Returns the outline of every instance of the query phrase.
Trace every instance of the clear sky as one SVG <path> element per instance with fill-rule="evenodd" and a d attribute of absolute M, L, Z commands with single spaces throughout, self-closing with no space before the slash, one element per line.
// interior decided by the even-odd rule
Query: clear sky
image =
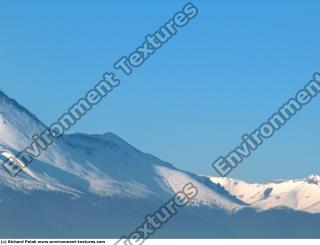
<path fill-rule="evenodd" d="M 180 168 L 204 175 L 217 175 L 211 164 L 219 155 L 225 155 L 240 143 L 242 134 L 253 131 L 310 80 L 313 73 L 320 70 L 320 47 L 319 16 L 320 4 L 315 1 L 237 1 L 192 1 L 199 8 L 199 15 L 194 19 L 144 64 L 129 77 L 121 76 L 122 84 L 108 97 L 77 124 L 70 132 L 100 133 L 113 132 L 141 150 L 156 155 Z M 111 1 L 10 1 L 2 0 L 0 6 L 0 89 L 26 107 L 48 125 L 52 123 L 100 79 L 104 72 L 113 71 L 112 64 L 123 55 L 129 54 L 143 42 L 146 35 L 155 31 L 184 6 L 185 1 Z M 271 179 L 304 177 L 312 173 L 320 174 L 319 134 L 320 116 L 319 111 L 320 99 L 316 98 L 283 128 L 231 174 L 230 176 L 252 181 L 265 181 Z"/>

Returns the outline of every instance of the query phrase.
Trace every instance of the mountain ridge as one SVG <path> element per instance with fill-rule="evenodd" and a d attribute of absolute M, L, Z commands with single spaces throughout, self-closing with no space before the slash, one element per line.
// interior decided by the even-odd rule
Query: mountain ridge
<path fill-rule="evenodd" d="M 183 183 L 196 182 L 201 190 L 197 201 L 197 205 L 219 206 L 232 212 L 249 206 L 260 209 L 279 207 L 275 205 L 259 205 L 243 197 L 221 182 L 224 178 L 217 179 L 198 175 L 178 169 L 171 164 L 163 161 L 151 154 L 142 152 L 112 132 L 101 134 L 92 134 L 81 133 L 65 134 L 54 142 L 30 167 L 44 183 L 38 183 L 24 173 L 17 177 L 18 182 L 3 175 L 7 173 L 0 173 L 0 181 L 10 187 L 25 189 L 32 190 L 32 183 L 36 190 L 53 190 L 71 193 L 76 196 L 80 193 L 93 193 L 100 196 L 111 196 L 118 195 L 126 197 L 143 198 L 152 198 L 159 196 L 164 199 L 181 188 Z M 44 124 L 33 114 L 1 91 L 0 95 L 1 113 L 6 115 L 6 123 L 0 122 L 0 133 L 2 140 L 0 138 L 0 146 L 16 152 L 22 149 L 21 144 L 14 145 L 17 141 L 22 139 L 25 144 L 32 139 L 32 135 L 45 129 Z M 309 184 L 319 184 L 320 177 L 316 175 L 310 175 L 308 179 Z M 259 201 L 265 200 L 267 195 L 271 194 L 272 190 L 265 188 Z M 288 205 L 288 207 L 299 210 L 298 206 Z M 276 184 L 272 181 L 264 185 Z M 278 184 L 287 182 L 281 179 Z M 7 139 L 13 136 L 14 140 Z M 318 207 L 315 201 L 313 206 Z"/>
<path fill-rule="evenodd" d="M 219 184 L 231 194 L 253 207 L 264 210 L 280 207 L 284 206 L 295 210 L 304 211 L 312 213 L 320 213 L 320 209 L 318 208 L 320 200 L 320 176 L 313 174 L 303 179 L 283 180 L 279 181 L 279 180 L 262 183 L 248 183 L 238 179 L 223 177 L 211 177 L 210 179 L 214 184 Z"/>
<path fill-rule="evenodd" d="M 261 197 L 260 203 L 249 203 L 237 193 L 207 176 L 202 176 L 176 168 L 173 164 L 166 162 L 151 154 L 143 152 L 111 132 L 91 135 L 82 133 L 66 134 L 56 140 L 53 144 L 28 166 L 37 177 L 36 179 L 24 172 L 13 178 L 4 169 L 0 169 L 0 221 L 1 237 L 39 238 L 58 237 L 68 238 L 79 237 L 85 238 L 110 237 L 117 238 L 134 230 L 148 214 L 153 213 L 169 200 L 188 183 L 193 183 L 198 189 L 198 194 L 187 207 L 179 211 L 179 214 L 160 231 L 158 236 L 162 238 L 177 238 L 183 234 L 189 238 L 254 237 L 268 236 L 275 237 L 319 237 L 318 227 L 320 226 L 320 202 L 315 201 L 307 208 L 291 205 L 268 206 Z M 29 111 L 5 95 L 0 95 L 0 146 L 1 152 L 9 151 L 15 154 L 24 149 L 32 140 L 33 134 L 42 132 L 47 127 Z M 318 176 L 311 176 L 305 186 L 313 188 L 317 187 Z M 269 197 L 272 192 L 263 187 L 259 194 Z M 33 219 L 37 222 L 28 222 Z"/>
<path fill-rule="evenodd" d="M 196 175 L 175 168 L 172 164 L 165 162 L 150 154 L 144 153 L 129 144 L 124 140 L 112 133 L 107 133 L 100 135 L 92 135 L 82 133 L 66 134 L 56 140 L 53 144 L 28 166 L 41 182 L 32 179 L 24 173 L 13 179 L 0 173 L 0 181 L 10 188 L 14 186 L 16 190 L 25 190 L 24 182 L 29 192 L 33 189 L 40 190 L 70 192 L 74 195 L 81 193 L 92 194 L 104 197 L 111 197 L 115 196 L 147 199 L 156 197 L 165 200 L 182 188 L 185 183 L 192 182 L 198 183 L 199 195 L 195 201 L 197 205 L 215 206 L 230 211 L 241 208 L 240 201 L 222 191 L 213 184 Z M 0 113 L 4 113 L 6 122 L 0 125 L 0 146 L 11 152 L 19 152 L 31 142 L 33 134 L 42 132 L 46 127 L 32 113 L 4 94 L 4 99 L 0 100 L 1 106 Z"/>

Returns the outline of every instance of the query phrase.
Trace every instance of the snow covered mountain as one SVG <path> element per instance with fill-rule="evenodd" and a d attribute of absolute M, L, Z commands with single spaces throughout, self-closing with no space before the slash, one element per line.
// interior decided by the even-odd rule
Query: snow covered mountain
<path fill-rule="evenodd" d="M 298 210 L 314 213 L 320 213 L 320 176 L 314 175 L 310 175 L 308 178 L 295 180 L 286 180 L 273 181 L 262 184 L 249 184 L 240 180 L 229 178 L 210 177 L 210 179 L 214 184 L 219 184 L 227 190 L 231 194 L 253 207 L 264 210 L 283 206 Z"/>
<path fill-rule="evenodd" d="M 198 194 L 191 204 L 180 211 L 178 215 L 157 234 L 158 237 L 172 238 L 183 237 L 199 238 L 244 237 L 319 237 L 320 215 L 312 213 L 319 212 L 319 177 L 313 176 L 307 180 L 282 186 L 275 192 L 276 186 L 271 184 L 267 187 L 253 187 L 238 180 L 239 189 L 234 188 L 235 184 L 230 179 L 212 178 L 201 176 L 175 168 L 172 164 L 163 161 L 154 156 L 140 151 L 112 133 L 93 135 L 77 133 L 62 136 L 28 166 L 36 178 L 24 172 L 13 178 L 4 169 L 0 168 L 0 237 L 25 237 L 37 238 L 57 237 L 61 238 L 84 237 L 116 238 L 131 233 L 143 221 L 145 216 L 154 212 L 167 201 L 187 183 L 192 182 L 198 189 Z M 47 128 L 39 119 L 15 101 L 0 91 L 0 152 L 11 152 L 16 155 L 32 142 L 32 136 L 42 132 Z M 270 209 L 281 205 L 305 211 L 301 212 L 285 209 Z M 273 205 L 271 201 L 274 196 L 280 196 L 278 205 Z M 272 221 L 277 218 L 277 227 Z M 268 210 L 261 213 L 260 209 Z M 302 225 L 304 229 L 297 230 Z"/>
<path fill-rule="evenodd" d="M 56 141 L 35 161 L 29 167 L 41 181 L 34 179 L 23 173 L 13 178 L 4 171 L 0 171 L 0 183 L 10 188 L 21 191 L 31 191 L 35 190 L 64 192 L 76 196 L 85 195 L 89 193 L 102 197 L 124 197 L 146 199 L 155 199 L 166 200 L 188 183 L 193 182 L 199 188 L 199 193 L 195 201 L 195 205 L 201 204 L 211 206 L 216 206 L 231 212 L 242 207 L 242 202 L 231 196 L 217 185 L 209 182 L 206 177 L 202 177 L 174 168 L 171 164 L 164 162 L 153 156 L 139 151 L 112 133 L 100 135 L 79 134 L 66 135 Z M 46 128 L 44 124 L 33 115 L 15 101 L 7 97 L 4 93 L 0 91 L 0 147 L 15 153 L 21 151 L 32 142 L 32 135 L 42 133 Z"/>

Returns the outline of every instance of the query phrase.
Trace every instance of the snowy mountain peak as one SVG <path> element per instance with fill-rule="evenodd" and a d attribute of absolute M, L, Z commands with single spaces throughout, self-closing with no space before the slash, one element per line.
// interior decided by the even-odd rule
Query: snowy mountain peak
<path fill-rule="evenodd" d="M 311 184 L 320 185 L 320 176 L 316 175 L 310 175 L 306 180 L 307 182 Z"/>
<path fill-rule="evenodd" d="M 45 129 L 45 125 L 40 121 L 31 113 L 25 108 L 20 105 L 14 100 L 10 98 L 4 93 L 0 90 L 0 146 L 8 148 L 14 151 L 21 151 L 32 142 L 32 136 L 36 133 L 40 133 Z"/>
<path fill-rule="evenodd" d="M 66 193 L 77 197 L 88 195 L 103 198 L 120 198 L 146 200 L 166 200 L 179 191 L 188 183 L 193 183 L 198 189 L 198 194 L 192 205 L 214 207 L 229 212 L 233 212 L 249 206 L 260 209 L 266 209 L 281 206 L 286 206 L 296 209 L 311 212 L 320 212 L 320 193 L 319 176 L 313 175 L 304 180 L 272 182 L 265 184 L 248 184 L 240 180 L 225 178 L 210 178 L 196 175 L 176 168 L 172 165 L 150 154 L 145 153 L 137 149 L 116 135 L 110 132 L 102 135 L 93 135 L 81 133 L 66 135 L 56 140 L 53 144 L 28 166 L 36 178 L 31 178 L 23 173 L 13 179 L 5 171 L 0 169 L 0 192 L 2 187 L 10 188 L 18 192 L 33 191 L 56 192 Z M 32 135 L 41 133 L 46 129 L 45 125 L 26 109 L 0 91 L 0 148 L 7 149 L 14 154 L 25 149 L 32 141 Z"/>
<path fill-rule="evenodd" d="M 14 178 L 8 175 L 5 171 L 0 169 L 0 192 L 2 186 L 13 189 L 19 192 L 31 191 L 60 192 L 66 193 L 76 196 L 92 195 L 101 198 L 118 198 L 150 200 L 167 200 L 176 192 L 182 190 L 183 186 L 191 182 L 197 187 L 199 193 L 194 201 L 194 205 L 203 205 L 219 208 L 230 212 L 244 207 L 239 200 L 222 191 L 205 177 L 194 175 L 178 169 L 150 154 L 145 153 L 135 148 L 115 134 L 109 132 L 101 135 L 92 135 L 81 133 L 66 135 L 58 139 L 36 159 L 28 166 L 37 178 L 33 179 L 23 173 Z M 32 136 L 46 130 L 46 126 L 23 107 L 18 104 L 15 100 L 11 99 L 2 92 L 0 98 L 0 147 L 14 153 L 24 150 L 32 141 Z"/>
<path fill-rule="evenodd" d="M 227 178 L 211 177 L 210 180 L 214 183 L 219 184 L 224 188 L 232 195 L 256 208 L 264 210 L 283 206 L 298 210 L 314 213 L 320 213 L 320 177 L 316 175 L 312 175 L 307 178 L 303 179 L 272 181 L 262 184 L 255 183 L 254 185 L 237 179 Z"/>

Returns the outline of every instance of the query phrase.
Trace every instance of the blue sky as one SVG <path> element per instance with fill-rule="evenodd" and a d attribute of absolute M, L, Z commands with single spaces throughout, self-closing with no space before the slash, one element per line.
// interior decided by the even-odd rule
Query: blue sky
<path fill-rule="evenodd" d="M 70 132 L 103 133 L 112 131 L 142 151 L 151 153 L 181 168 L 203 175 L 217 175 L 211 164 L 219 155 L 225 155 L 240 143 L 242 134 L 253 131 L 310 80 L 313 73 L 320 70 L 319 63 L 320 51 L 319 14 L 320 4 L 315 1 L 295 1 L 221 1 L 192 1 L 199 8 L 199 15 L 129 77 L 120 76 L 123 84 L 77 124 Z M 113 70 L 112 66 L 115 61 L 133 51 L 143 42 L 146 35 L 154 32 L 184 6 L 184 1 L 103 1 L 0 1 L 0 88 L 34 113 L 47 124 L 54 122 L 62 113 L 96 83 L 104 72 Z M 320 174 L 319 133 L 319 98 L 317 98 L 301 112 L 230 175 L 250 181 L 265 181 L 271 179 L 304 177 L 312 173 Z"/>

